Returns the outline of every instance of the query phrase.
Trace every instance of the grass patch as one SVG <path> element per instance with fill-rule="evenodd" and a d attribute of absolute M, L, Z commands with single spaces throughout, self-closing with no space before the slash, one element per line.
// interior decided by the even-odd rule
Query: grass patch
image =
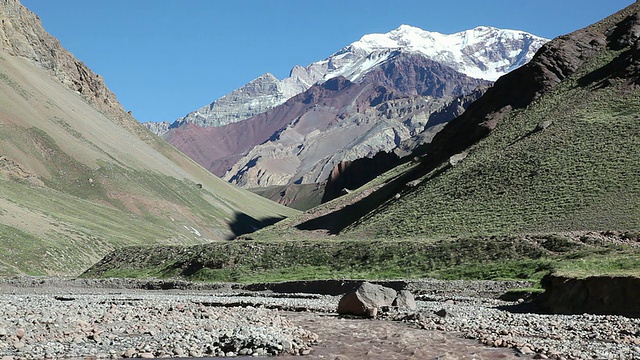
<path fill-rule="evenodd" d="M 239 240 L 192 246 L 134 247 L 115 251 L 85 272 L 85 277 L 152 277 L 167 278 L 174 277 L 197 281 L 223 281 L 248 283 L 296 280 L 345 279 L 402 279 L 435 278 L 447 280 L 529 280 L 537 285 L 544 275 L 553 272 L 579 271 L 609 273 L 638 272 L 640 248 L 605 240 L 604 236 L 588 235 L 535 234 L 526 236 L 479 236 L 449 239 L 377 240 L 329 240 L 261 241 Z M 619 240 L 630 234 L 621 232 L 617 234 Z M 602 239 L 598 242 L 587 240 L 591 237 Z"/>
<path fill-rule="evenodd" d="M 114 252 L 86 272 L 84 276 L 91 277 L 120 276 L 143 277 L 177 277 L 200 281 L 262 282 L 293 280 L 331 279 L 386 279 L 435 278 L 451 280 L 464 279 L 520 280 L 539 281 L 545 274 L 574 266 L 576 258 L 597 267 L 605 263 L 598 258 L 616 259 L 630 269 L 634 256 L 640 252 L 633 247 L 607 246 L 582 244 L 575 239 L 575 246 L 565 246 L 563 251 L 549 251 L 543 246 L 548 239 L 556 239 L 558 235 L 536 235 L 524 237 L 477 237 L 431 240 L 401 240 L 278 241 L 264 242 L 246 240 L 214 243 L 189 247 L 128 248 Z M 616 264 L 609 260 L 610 267 Z M 627 255 L 625 262 L 620 259 Z"/>
<path fill-rule="evenodd" d="M 513 260 L 485 263 L 474 262 L 447 268 L 429 273 L 430 277 L 446 280 L 456 280 L 460 279 L 467 280 L 529 280 L 539 282 L 543 276 L 555 270 L 558 262 L 549 258 L 537 259 Z"/>
<path fill-rule="evenodd" d="M 607 252 L 600 254 L 592 254 L 588 256 L 560 262 L 557 267 L 556 272 L 562 275 L 583 278 L 588 276 L 607 275 L 640 276 L 640 252 L 634 249 L 619 249 L 621 250 Z"/>

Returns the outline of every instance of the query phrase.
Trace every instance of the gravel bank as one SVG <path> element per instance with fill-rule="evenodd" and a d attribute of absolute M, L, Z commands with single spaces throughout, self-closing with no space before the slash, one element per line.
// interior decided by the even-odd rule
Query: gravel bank
<path fill-rule="evenodd" d="M 243 307 L 231 307 L 209 306 L 209 297 L 201 297 L 165 294 L 101 294 L 64 296 L 36 295 L 3 295 L 0 299 L 3 316 L 0 322 L 0 355 L 31 359 L 92 356 L 102 358 L 141 357 L 187 357 L 251 355 L 272 355 L 307 352 L 316 335 L 293 325 L 275 310 L 249 306 Z"/>
<path fill-rule="evenodd" d="M 519 354 L 530 355 L 540 359 L 640 359 L 640 320 L 620 316 L 600 315 L 550 315 L 533 313 L 531 305 L 500 301 L 500 300 L 450 296 L 421 296 L 417 298 L 429 301 L 418 301 L 420 311 L 409 314 L 387 314 L 387 318 L 413 323 L 424 329 L 448 332 L 462 332 L 466 338 L 475 339 L 488 346 L 511 348 Z"/>
<path fill-rule="evenodd" d="M 146 290 L 148 282 L 111 280 L 94 283 L 83 280 L 43 279 L 0 279 L 0 357 L 32 359 L 66 357 L 120 358 L 125 357 L 191 357 L 214 356 L 306 354 L 311 351 L 310 358 L 317 358 L 312 351 L 327 339 L 318 338 L 314 329 L 328 337 L 335 331 L 325 330 L 345 320 L 332 315 L 337 306 L 339 296 L 297 293 L 249 292 L 230 284 L 190 284 L 168 290 Z M 463 358 L 461 351 L 470 346 L 457 344 L 451 337 L 465 337 L 507 353 L 526 358 L 583 359 L 640 359 L 640 320 L 616 316 L 578 315 L 546 315 L 527 312 L 527 305 L 496 300 L 484 295 L 497 293 L 504 285 L 498 283 L 428 282 L 417 291 L 418 311 L 413 313 L 382 312 L 379 320 L 354 320 L 365 322 L 374 329 L 388 327 L 389 320 L 399 321 L 430 334 L 438 333 L 448 341 L 447 349 L 459 348 L 450 358 Z M 393 343 L 393 336 L 379 336 L 375 345 L 381 352 L 390 354 L 397 342 Z M 315 320 L 300 322 L 301 317 L 288 311 L 308 313 Z M 357 339 L 339 338 L 332 341 L 363 341 L 368 333 L 364 330 Z M 413 353 L 429 345 L 422 341 L 413 345 Z M 349 358 L 367 358 L 367 354 L 354 352 Z M 412 358 L 403 352 L 394 358 Z M 167 288 L 156 283 L 152 288 Z"/>

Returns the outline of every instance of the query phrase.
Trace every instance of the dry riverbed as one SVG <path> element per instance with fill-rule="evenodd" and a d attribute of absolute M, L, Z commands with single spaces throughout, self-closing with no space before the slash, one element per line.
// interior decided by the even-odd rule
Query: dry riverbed
<path fill-rule="evenodd" d="M 550 358 L 563 359 L 627 359 L 640 358 L 640 320 L 616 316 L 578 315 L 574 316 L 546 315 L 523 312 L 527 308 L 495 299 L 495 295 L 514 284 L 483 282 L 456 282 L 428 281 L 412 284 L 412 289 L 417 295 L 418 311 L 409 313 L 391 311 L 380 314 L 379 319 L 340 318 L 334 313 L 340 296 L 302 293 L 285 294 L 268 291 L 247 291 L 244 287 L 225 284 L 148 283 L 124 280 L 79 280 L 22 278 L 0 280 L 0 359 L 163 357 L 238 357 L 280 355 L 282 359 L 303 356 L 310 359 L 472 359 Z"/>

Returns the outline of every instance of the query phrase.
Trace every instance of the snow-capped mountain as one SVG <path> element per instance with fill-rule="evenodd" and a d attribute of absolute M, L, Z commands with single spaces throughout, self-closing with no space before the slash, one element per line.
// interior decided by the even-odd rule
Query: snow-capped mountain
<path fill-rule="evenodd" d="M 175 121 L 171 126 L 173 128 L 190 123 L 202 126 L 221 126 L 246 119 L 264 112 L 283 103 L 292 97 L 305 91 L 315 84 L 324 82 L 337 76 L 343 76 L 352 82 L 359 82 L 371 71 L 402 53 L 418 54 L 452 68 L 468 76 L 480 79 L 494 81 L 499 77 L 523 65 L 530 60 L 538 49 L 549 40 L 521 31 L 500 29 L 484 26 L 453 34 L 444 34 L 426 31 L 412 26 L 403 25 L 393 31 L 383 34 L 368 34 L 325 59 L 311 64 L 305 67 L 296 66 L 292 69 L 288 78 L 280 80 L 268 73 L 253 80 L 246 85 L 199 109 Z"/>
<path fill-rule="evenodd" d="M 535 53 L 547 40 L 522 31 L 508 30 L 485 26 L 480 26 L 475 28 L 450 35 L 427 31 L 407 25 L 402 26 L 386 34 L 372 34 L 363 36 L 360 40 L 343 49 L 328 59 L 335 64 L 338 59 L 355 58 L 356 62 L 346 61 L 344 65 L 328 72 L 324 77 L 332 77 L 338 74 L 343 76 L 345 71 L 352 73 L 356 78 L 359 74 L 366 73 L 368 66 L 374 66 L 383 59 L 361 61 L 363 55 L 369 58 L 369 54 L 384 53 L 391 49 L 400 49 L 408 52 L 421 54 L 432 60 L 440 62 L 458 71 L 471 77 L 494 81 L 503 75 L 527 63 Z"/>

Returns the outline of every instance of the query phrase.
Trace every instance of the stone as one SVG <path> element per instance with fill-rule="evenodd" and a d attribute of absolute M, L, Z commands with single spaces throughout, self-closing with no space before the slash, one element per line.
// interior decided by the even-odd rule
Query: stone
<path fill-rule="evenodd" d="M 293 344 L 290 340 L 286 339 L 283 339 L 282 342 L 282 350 L 288 353 L 293 349 Z"/>
<path fill-rule="evenodd" d="M 547 120 L 538 124 L 536 128 L 537 131 L 541 131 L 547 129 L 552 123 L 552 121 L 551 120 Z"/>
<path fill-rule="evenodd" d="M 394 300 L 392 305 L 397 307 L 400 309 L 416 310 L 417 306 L 413 295 L 410 291 L 406 290 L 400 290 Z"/>
<path fill-rule="evenodd" d="M 370 316 L 374 314 L 377 314 L 377 309 L 384 306 L 391 306 L 396 296 L 396 290 L 379 285 L 372 284 L 368 282 L 364 282 L 355 290 L 345 294 L 339 301 L 337 312 L 340 314 L 348 314 L 360 316 Z M 371 310 L 375 308 L 376 310 Z"/>
<path fill-rule="evenodd" d="M 22 339 L 25 335 L 26 333 L 24 329 L 20 328 L 16 330 L 15 334 L 18 339 Z"/>
<path fill-rule="evenodd" d="M 367 309 L 367 316 L 371 318 L 373 318 L 377 317 L 378 313 L 378 308 L 376 307 L 371 308 Z"/>
<path fill-rule="evenodd" d="M 521 346 L 523 347 L 519 347 L 518 350 L 521 354 L 525 355 L 529 355 L 534 353 L 530 348 L 526 346 Z"/>
<path fill-rule="evenodd" d="M 263 356 L 267 355 L 267 353 L 266 349 L 262 348 L 256 348 L 253 353 L 253 356 Z"/>
<path fill-rule="evenodd" d="M 134 356 L 136 352 L 137 351 L 133 348 L 129 348 L 123 353 L 123 357 L 128 358 L 130 358 Z"/>
<path fill-rule="evenodd" d="M 445 309 L 441 309 L 437 311 L 436 310 L 435 314 L 441 317 L 445 317 L 447 315 L 447 311 Z"/>
<path fill-rule="evenodd" d="M 465 159 L 468 155 L 468 153 L 467 152 L 463 152 L 451 156 L 449 159 L 449 164 L 453 167 L 457 166 L 457 165 Z"/>
<path fill-rule="evenodd" d="M 138 355 L 140 356 L 138 357 L 143 358 L 150 358 L 150 359 L 154 358 L 154 355 L 152 353 L 148 352 L 144 352 Z"/>

